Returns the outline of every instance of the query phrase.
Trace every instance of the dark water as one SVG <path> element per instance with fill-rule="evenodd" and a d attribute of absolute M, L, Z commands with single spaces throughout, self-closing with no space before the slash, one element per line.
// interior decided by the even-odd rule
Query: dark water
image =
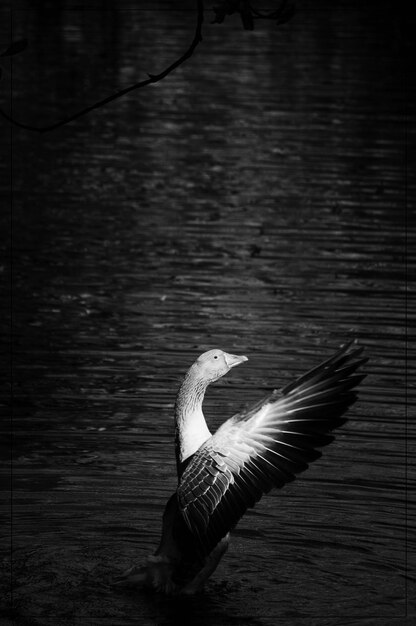
<path fill-rule="evenodd" d="M 406 471 L 405 382 L 414 372 L 414 361 L 406 360 L 405 325 L 414 323 L 413 311 L 405 306 L 406 235 L 409 288 L 414 264 L 415 228 L 405 210 L 405 161 L 403 33 L 388 3 L 322 2 L 300 2 L 297 18 L 279 30 L 263 20 L 252 34 L 243 31 L 237 18 L 228 18 L 222 26 L 205 24 L 203 41 L 192 59 L 160 84 L 133 94 L 51 134 L 41 136 L 14 129 L 9 148 L 5 140 L 2 191 L 6 191 L 11 156 L 13 160 L 13 341 L 14 406 L 13 429 L 13 601 L 16 624 L 225 624 L 404 624 L 413 578 L 406 580 L 406 568 L 414 554 L 414 536 L 406 533 Z M 176 484 L 172 437 L 173 402 L 180 377 L 199 353 L 213 346 L 248 355 L 250 361 L 207 392 L 205 413 L 213 429 L 237 410 L 327 357 L 339 344 L 354 336 L 367 348 L 368 375 L 349 420 L 320 460 L 286 489 L 271 493 L 239 523 L 229 550 L 202 597 L 185 602 L 113 590 L 110 577 L 150 554 L 158 543 L 163 506 Z M 23 2 L 14 12 L 13 38 L 29 37 L 30 47 L 13 61 L 14 115 L 24 123 L 48 123 L 164 67 L 185 49 L 193 34 L 194 14 L 164 5 L 143 10 L 36 10 Z M 3 65 L 3 94 L 10 94 L 7 59 Z M 8 591 L 10 551 L 6 550 L 4 585 Z M 4 11 L 3 41 L 9 40 L 9 15 Z M 6 446 L 4 473 L 8 489 L 9 464 Z M 1 123 L 6 140 L 11 128 Z"/>

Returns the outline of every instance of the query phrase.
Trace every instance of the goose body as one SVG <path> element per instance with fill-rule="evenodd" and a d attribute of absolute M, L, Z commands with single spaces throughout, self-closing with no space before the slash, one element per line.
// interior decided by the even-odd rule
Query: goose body
<path fill-rule="evenodd" d="M 200 590 L 206 580 L 215 569 L 228 546 L 230 532 L 248 508 L 253 507 L 258 500 L 273 487 L 282 487 L 321 455 L 317 449 L 333 441 L 331 430 L 345 422 L 344 413 L 356 398 L 355 388 L 365 376 L 355 372 L 367 359 L 361 357 L 362 350 L 351 343 L 342 347 L 336 354 L 279 391 L 275 391 L 254 406 L 235 415 L 223 423 L 213 435 L 209 431 L 202 410 L 202 404 L 206 388 L 236 366 L 246 361 L 247 357 L 228 354 L 220 350 L 211 350 L 201 355 L 186 373 L 178 393 L 175 406 L 175 443 L 178 479 L 177 489 L 167 503 L 163 517 L 162 536 L 158 549 L 141 568 L 131 568 L 121 576 L 122 584 L 136 585 L 140 582 L 162 592 L 191 594 Z"/>

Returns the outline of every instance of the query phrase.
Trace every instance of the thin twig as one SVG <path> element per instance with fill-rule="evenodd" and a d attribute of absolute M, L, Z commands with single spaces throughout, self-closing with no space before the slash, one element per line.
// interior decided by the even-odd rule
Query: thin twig
<path fill-rule="evenodd" d="M 132 91 L 160 81 L 191 57 L 196 47 L 202 40 L 203 9 L 204 11 L 203 0 L 197 0 L 197 23 L 193 40 L 185 53 L 173 63 L 157 75 L 149 74 L 149 78 L 134 84 L 111 95 L 106 98 L 95 103 L 53 124 L 46 126 L 38 127 L 22 123 L 10 116 L 0 108 L 0 114 L 11 123 L 23 129 L 40 133 L 49 132 L 69 123 L 123 96 Z"/>

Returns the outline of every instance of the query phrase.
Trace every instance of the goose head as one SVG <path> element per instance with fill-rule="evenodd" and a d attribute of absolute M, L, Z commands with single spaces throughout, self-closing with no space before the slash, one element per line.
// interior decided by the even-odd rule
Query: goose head
<path fill-rule="evenodd" d="M 194 364 L 194 368 L 198 371 L 198 375 L 209 383 L 214 382 L 223 376 L 232 368 L 248 360 L 247 356 L 240 356 L 227 353 L 219 349 L 212 349 L 200 355 Z"/>

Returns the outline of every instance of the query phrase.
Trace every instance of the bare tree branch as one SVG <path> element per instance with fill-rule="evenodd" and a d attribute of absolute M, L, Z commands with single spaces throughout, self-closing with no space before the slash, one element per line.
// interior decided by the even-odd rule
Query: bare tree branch
<path fill-rule="evenodd" d="M 197 22 L 194 37 L 189 47 L 184 54 L 164 70 L 158 74 L 153 75 L 148 74 L 149 78 L 136 83 L 109 96 L 53 124 L 45 126 L 38 127 L 22 123 L 7 114 L 0 107 L 0 115 L 14 125 L 26 130 L 42 133 L 49 132 L 69 123 L 123 96 L 132 91 L 160 81 L 191 57 L 196 47 L 202 40 L 202 30 L 204 6 L 203 5 L 203 0 L 197 0 Z M 9 49 L 7 54 L 10 55 Z"/>
<path fill-rule="evenodd" d="M 254 19 L 271 19 L 276 20 L 276 24 L 280 25 L 290 20 L 293 16 L 295 12 L 295 5 L 294 0 L 281 0 L 280 6 L 273 11 L 267 12 L 263 12 L 253 7 L 248 0 L 221 0 L 218 4 L 213 7 L 215 17 L 212 23 L 222 23 L 227 15 L 231 15 L 235 13 L 239 13 L 245 30 L 254 30 Z"/>

